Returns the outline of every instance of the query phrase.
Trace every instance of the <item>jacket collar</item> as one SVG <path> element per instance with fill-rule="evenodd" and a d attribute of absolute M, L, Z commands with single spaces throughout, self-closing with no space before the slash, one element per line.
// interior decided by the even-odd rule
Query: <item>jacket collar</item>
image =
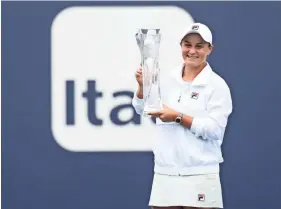
<path fill-rule="evenodd" d="M 206 86 L 209 82 L 209 80 L 213 71 L 211 67 L 207 61 L 207 64 L 200 73 L 196 76 L 192 82 L 192 85 L 195 86 Z M 178 81 L 183 82 L 182 77 L 182 73 L 184 65 L 184 63 L 180 68 L 179 73 L 177 73 L 177 77 L 176 75 Z"/>

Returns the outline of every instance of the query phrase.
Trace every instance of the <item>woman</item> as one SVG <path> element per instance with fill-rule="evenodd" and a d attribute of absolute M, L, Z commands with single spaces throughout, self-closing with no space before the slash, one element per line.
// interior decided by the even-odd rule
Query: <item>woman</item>
<path fill-rule="evenodd" d="M 213 49 L 212 34 L 210 30 L 205 24 L 195 23 L 189 26 L 181 41 L 182 57 L 184 61 L 183 65 L 166 76 L 161 81 L 161 94 L 163 105 L 163 110 L 158 112 L 151 112 L 149 115 L 156 117 L 156 122 L 157 136 L 153 150 L 155 162 L 154 171 L 154 176 L 149 205 L 156 209 L 164 208 L 168 209 L 215 208 L 223 208 L 223 203 L 219 171 L 219 164 L 223 162 L 221 150 L 221 146 L 228 118 L 232 111 L 232 101 L 229 88 L 224 79 L 215 73 L 207 61 L 207 57 Z M 136 74 L 136 79 L 138 83 L 138 89 L 135 94 L 132 103 L 137 113 L 141 114 L 143 110 L 143 99 L 142 74 L 140 68 Z"/>

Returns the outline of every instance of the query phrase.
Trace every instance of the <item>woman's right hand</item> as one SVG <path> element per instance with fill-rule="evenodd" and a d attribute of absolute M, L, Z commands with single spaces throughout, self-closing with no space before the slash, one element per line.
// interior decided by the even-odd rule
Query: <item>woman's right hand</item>
<path fill-rule="evenodd" d="M 143 78 L 142 73 L 142 69 L 141 65 L 137 71 L 136 70 L 135 76 L 138 83 L 138 88 L 136 94 L 139 99 L 143 99 Z"/>
<path fill-rule="evenodd" d="M 143 81 L 142 72 L 142 67 L 140 66 L 136 72 L 135 75 L 137 81 L 139 85 L 139 87 L 141 87 L 142 89 L 143 85 Z"/>

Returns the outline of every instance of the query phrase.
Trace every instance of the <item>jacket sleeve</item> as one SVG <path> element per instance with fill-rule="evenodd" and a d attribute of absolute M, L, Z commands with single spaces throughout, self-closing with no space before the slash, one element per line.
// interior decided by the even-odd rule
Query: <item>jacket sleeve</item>
<path fill-rule="evenodd" d="M 143 99 L 139 99 L 136 95 L 136 91 L 134 94 L 134 96 L 132 100 L 132 104 L 137 114 L 141 115 L 143 112 L 144 107 L 144 103 Z"/>
<path fill-rule="evenodd" d="M 227 87 L 227 83 L 219 88 L 214 89 L 211 95 L 207 104 L 207 117 L 194 117 L 191 126 L 190 131 L 194 133 L 196 137 L 200 137 L 204 140 L 218 140 L 222 141 L 223 139 L 228 120 L 228 118 L 232 111 L 232 100 L 230 91 L 228 86 Z"/>

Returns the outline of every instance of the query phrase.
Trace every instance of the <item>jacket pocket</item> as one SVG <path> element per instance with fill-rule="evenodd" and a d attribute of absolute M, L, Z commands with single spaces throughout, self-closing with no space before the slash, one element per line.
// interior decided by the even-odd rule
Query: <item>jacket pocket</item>
<path fill-rule="evenodd" d="M 216 141 L 207 141 L 196 138 L 192 133 L 189 133 L 187 140 L 183 142 L 182 148 L 183 146 L 184 148 L 183 152 L 184 158 L 184 165 L 187 166 L 198 166 L 202 165 L 215 164 L 219 162 L 220 161 L 220 157 L 219 155 L 220 151 L 220 147 L 216 146 Z"/>
<path fill-rule="evenodd" d="M 175 148 L 175 136 L 174 138 L 175 132 L 175 125 L 173 124 L 161 124 L 157 125 L 156 126 L 156 134 L 157 136 L 153 146 L 154 158 L 155 163 L 160 166 L 169 166 L 169 167 L 173 166 L 177 162 Z"/>

